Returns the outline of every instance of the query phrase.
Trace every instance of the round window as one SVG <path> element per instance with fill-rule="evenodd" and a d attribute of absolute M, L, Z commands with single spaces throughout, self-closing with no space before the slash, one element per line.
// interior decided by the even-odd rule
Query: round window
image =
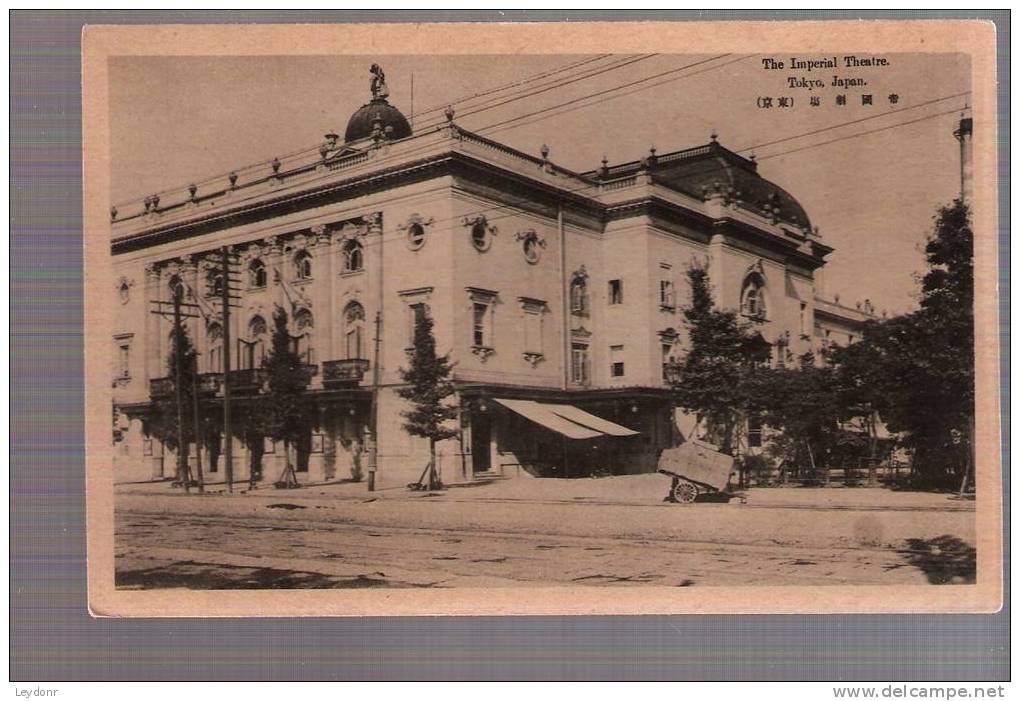
<path fill-rule="evenodd" d="M 409 225 L 407 231 L 407 237 L 408 245 L 412 250 L 416 250 L 420 248 L 424 245 L 426 236 L 424 227 L 421 223 L 415 222 Z"/>
<path fill-rule="evenodd" d="M 523 243 L 524 256 L 529 263 L 534 264 L 538 262 L 540 257 L 540 248 L 539 243 L 536 237 L 531 236 L 525 239 Z"/>
<path fill-rule="evenodd" d="M 491 244 L 491 235 L 487 223 L 483 220 L 476 221 L 471 229 L 471 236 L 473 245 L 480 251 L 484 251 L 488 249 Z"/>

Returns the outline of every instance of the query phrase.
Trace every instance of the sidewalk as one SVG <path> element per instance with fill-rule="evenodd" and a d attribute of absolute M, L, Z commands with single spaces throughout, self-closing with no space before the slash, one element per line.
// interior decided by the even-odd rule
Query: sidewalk
<path fill-rule="evenodd" d="M 441 491 L 429 493 L 408 490 L 406 485 L 383 485 L 369 493 L 366 482 L 343 481 L 307 484 L 295 489 L 276 489 L 270 484 L 264 484 L 254 491 L 249 491 L 247 482 L 235 482 L 234 497 L 245 499 L 270 499 L 280 502 L 314 500 L 359 502 L 385 500 L 415 501 L 425 499 L 456 502 L 475 502 L 626 505 L 660 505 L 667 493 L 671 480 L 663 475 L 652 473 L 591 479 L 522 478 L 496 479 L 450 485 Z M 952 500 L 951 495 L 923 492 L 894 491 L 880 487 L 830 487 L 764 488 L 755 487 L 738 492 L 748 500 L 745 506 L 735 499 L 728 506 L 736 507 L 826 510 L 885 510 L 974 512 L 976 502 Z M 164 481 L 117 485 L 116 494 L 174 496 L 186 496 L 184 490 Z M 225 483 L 206 484 L 206 495 L 226 495 Z M 190 495 L 197 496 L 197 490 L 193 488 Z M 688 508 L 700 508 L 700 504 Z"/>

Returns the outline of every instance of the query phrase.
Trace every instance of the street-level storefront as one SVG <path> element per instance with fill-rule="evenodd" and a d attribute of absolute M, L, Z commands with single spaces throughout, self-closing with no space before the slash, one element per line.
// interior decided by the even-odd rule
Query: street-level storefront
<path fill-rule="evenodd" d="M 672 419 L 672 406 L 665 393 L 644 390 L 530 391 L 523 393 L 507 387 L 488 385 L 461 388 L 461 419 L 467 476 L 525 476 L 571 478 L 655 471 L 659 451 L 676 443 Z"/>

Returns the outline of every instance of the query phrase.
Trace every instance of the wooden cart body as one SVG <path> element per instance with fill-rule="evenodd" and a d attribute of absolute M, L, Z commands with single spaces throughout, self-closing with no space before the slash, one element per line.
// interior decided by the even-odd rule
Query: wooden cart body
<path fill-rule="evenodd" d="M 668 475 L 674 478 L 670 493 L 677 501 L 688 502 L 693 501 L 699 493 L 720 492 L 725 491 L 734 468 L 734 458 L 719 452 L 714 445 L 699 440 L 690 440 L 678 447 L 663 450 L 658 463 L 658 472 Z"/>

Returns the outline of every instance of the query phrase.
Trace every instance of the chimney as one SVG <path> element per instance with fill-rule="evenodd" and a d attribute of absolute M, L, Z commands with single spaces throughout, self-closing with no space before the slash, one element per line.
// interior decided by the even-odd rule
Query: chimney
<path fill-rule="evenodd" d="M 961 117 L 958 127 L 953 133 L 960 144 L 960 180 L 961 184 L 960 195 L 966 204 L 971 204 L 973 193 L 973 178 L 972 117 Z"/>

